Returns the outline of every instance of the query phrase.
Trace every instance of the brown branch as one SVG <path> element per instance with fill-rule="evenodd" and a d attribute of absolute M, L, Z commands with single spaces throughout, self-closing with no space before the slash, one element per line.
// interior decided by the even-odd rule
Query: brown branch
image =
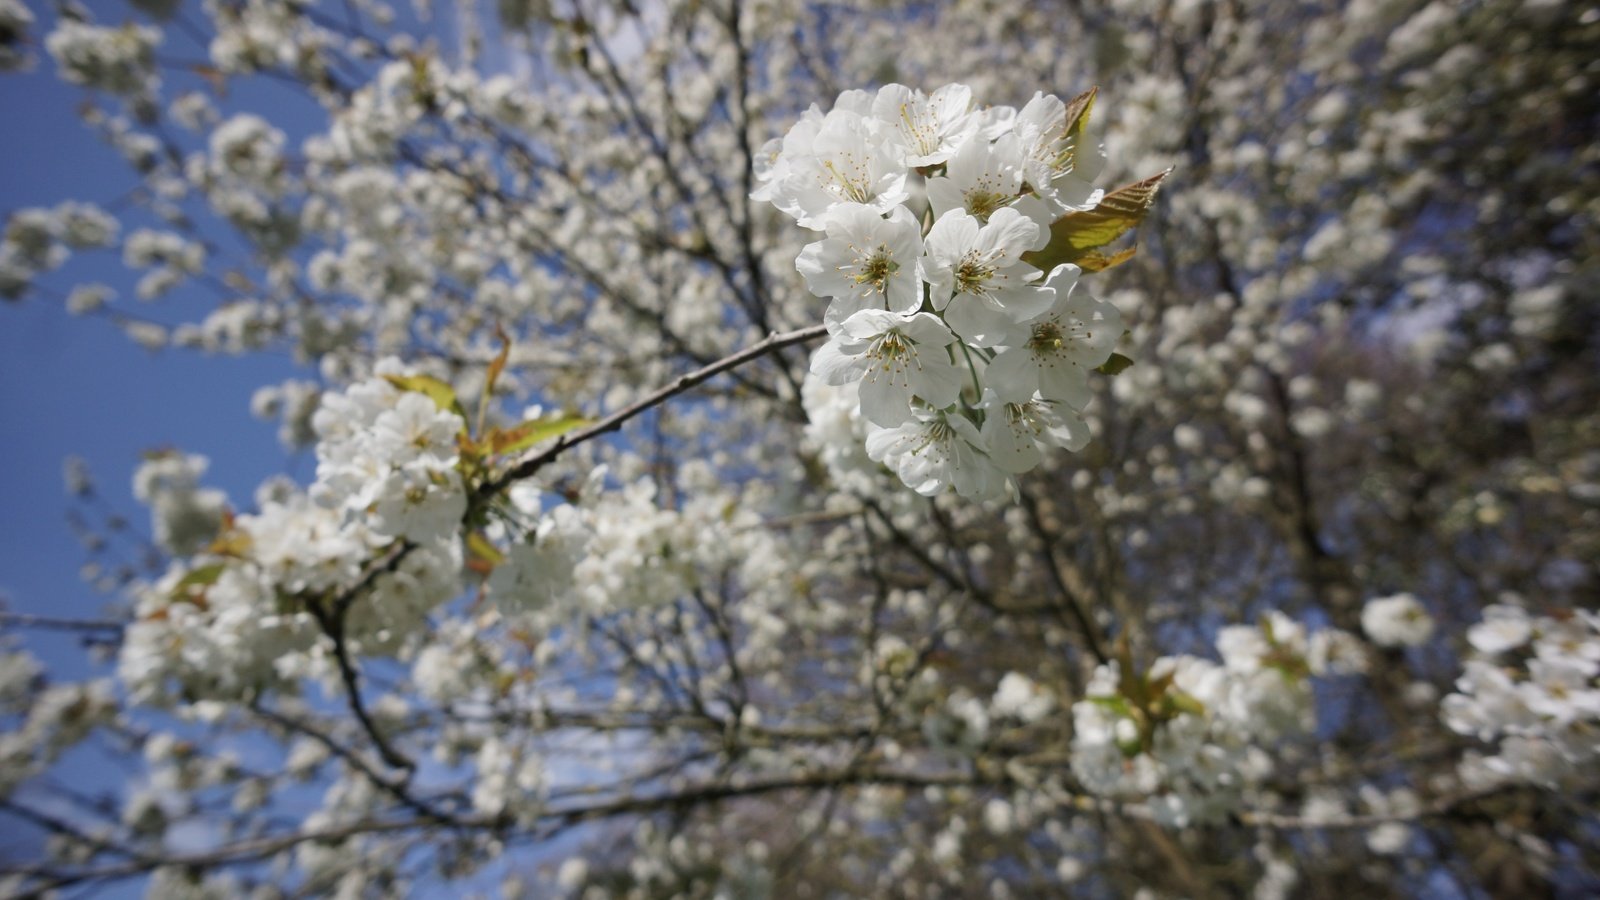
<path fill-rule="evenodd" d="M 35 628 L 54 630 L 92 632 L 115 632 L 120 634 L 125 629 L 125 623 L 113 620 L 100 620 L 57 618 L 25 613 L 17 613 L 0 611 L 0 628 L 8 627 Z"/>
<path fill-rule="evenodd" d="M 1080 602 L 1080 592 L 1076 591 L 1069 585 L 1053 543 L 1038 508 L 1036 500 L 1024 491 L 1021 497 L 1023 506 L 1032 527 L 1041 544 L 1041 552 L 1048 564 L 1045 568 L 1063 599 L 1074 623 L 1086 642 L 1091 653 L 1101 665 L 1108 663 L 1110 658 L 1103 645 L 1099 628 L 1095 626 Z"/>
<path fill-rule="evenodd" d="M 550 834 L 588 821 L 685 809 L 788 791 L 827 791 L 856 786 L 882 786 L 916 790 L 933 787 L 1006 788 L 1018 783 L 1003 765 L 978 765 L 963 771 L 918 771 L 872 768 L 852 768 L 763 778 L 735 778 L 662 793 L 630 796 L 542 811 L 528 830 Z M 40 892 L 70 885 L 132 877 L 162 866 L 209 868 L 254 862 L 311 842 L 330 844 L 365 835 L 392 834 L 438 825 L 435 820 L 417 818 L 359 822 L 337 827 L 243 840 L 199 852 L 144 856 L 96 868 L 60 872 L 33 865 L 0 869 L 0 873 L 36 879 L 27 889 Z M 1236 817 L 1239 825 L 1287 830 L 1360 829 L 1395 822 L 1409 822 L 1450 817 L 1472 803 L 1519 788 L 1502 786 L 1439 798 L 1411 814 L 1381 814 L 1310 819 L 1277 813 L 1245 811 Z M 1151 813 L 1140 804 L 1125 804 L 1090 796 L 1050 790 L 1051 797 L 1065 810 L 1119 815 L 1149 822 Z M 504 816 L 476 815 L 455 820 L 457 827 L 505 833 L 510 823 Z"/>
<path fill-rule="evenodd" d="M 760 342 L 676 379 L 630 405 L 609 415 L 592 425 L 560 436 L 548 447 L 529 453 L 504 472 L 479 486 L 472 497 L 476 505 L 496 495 L 517 481 L 530 477 L 569 449 L 616 430 L 629 420 L 673 397 L 720 374 L 782 348 L 816 339 L 826 334 L 826 325 L 814 326 L 783 333 L 773 333 Z"/>
<path fill-rule="evenodd" d="M 1484 799 L 1522 789 L 1520 785 L 1500 785 L 1463 792 L 1439 798 L 1410 813 L 1387 813 L 1322 817 L 1311 817 L 1265 812 L 1243 812 L 1238 818 L 1246 825 L 1284 830 L 1332 830 L 1363 829 L 1391 823 L 1407 823 L 1433 819 L 1450 818 L 1463 807 Z"/>
<path fill-rule="evenodd" d="M 410 772 L 415 771 L 415 762 L 394 748 L 381 733 L 367 711 L 360 689 L 359 674 L 349 653 L 345 633 L 346 617 L 351 606 L 381 575 L 394 572 L 417 545 L 404 540 L 393 548 L 387 557 L 370 566 L 359 581 L 343 591 L 329 603 L 308 602 L 307 609 L 332 642 L 335 658 L 352 711 L 386 764 Z"/>
<path fill-rule="evenodd" d="M 820 325 L 785 333 L 773 333 L 761 342 L 678 378 L 666 386 L 586 428 L 563 435 L 547 448 L 531 453 L 501 475 L 485 482 L 475 491 L 472 505 L 474 509 L 519 479 L 529 477 L 568 449 L 618 429 L 632 418 L 713 377 L 780 348 L 812 340 L 826 333 L 826 326 Z M 349 652 L 345 634 L 345 621 L 349 608 L 381 575 L 394 572 L 417 545 L 407 541 L 397 544 L 387 557 L 372 564 L 358 581 L 327 603 L 311 602 L 306 606 L 333 644 L 334 655 L 352 712 L 386 764 L 409 772 L 415 771 L 415 762 L 394 748 L 378 729 L 367 710 L 361 694 L 359 673 Z"/>
<path fill-rule="evenodd" d="M 249 707 L 252 712 L 288 731 L 301 734 L 313 740 L 366 777 L 369 781 L 399 802 L 425 819 L 452 824 L 456 821 L 455 817 L 434 807 L 424 800 L 411 794 L 404 779 L 391 779 L 378 771 L 356 751 L 346 747 L 327 733 L 307 723 L 263 705 L 254 704 Z"/>
<path fill-rule="evenodd" d="M 667 793 L 619 798 L 592 804 L 544 811 L 533 827 L 556 831 L 585 822 L 627 815 L 640 815 L 792 790 L 814 790 L 850 786 L 879 785 L 909 788 L 980 786 L 999 783 L 1005 779 L 961 772 L 918 772 L 886 770 L 863 770 L 842 772 L 822 772 L 784 777 L 742 780 L 702 785 Z M 72 885 L 134 877 L 159 867 L 212 868 L 255 862 L 307 843 L 333 844 L 365 835 L 394 834 L 437 825 L 433 820 L 416 818 L 357 822 L 343 826 L 243 840 L 202 851 L 143 857 L 100 867 L 62 873 L 37 866 L 0 868 L 0 873 L 36 879 L 26 890 L 39 893 Z M 480 815 L 458 819 L 455 824 L 462 828 L 504 832 L 510 823 L 504 816 Z M 1098 806 L 1098 801 L 1083 800 Z"/>

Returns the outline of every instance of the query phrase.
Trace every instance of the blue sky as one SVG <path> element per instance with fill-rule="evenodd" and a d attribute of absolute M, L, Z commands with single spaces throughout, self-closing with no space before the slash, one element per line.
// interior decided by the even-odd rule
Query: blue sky
<path fill-rule="evenodd" d="M 247 501 L 254 485 L 289 462 L 275 440 L 275 426 L 249 416 L 248 401 L 256 386 L 303 373 L 285 357 L 210 358 L 191 351 L 150 352 L 137 347 L 108 322 L 69 316 L 55 297 L 35 294 L 20 303 L 0 303 L 0 441 L 6 464 L 0 468 L 0 588 L 13 610 L 64 616 L 95 616 L 104 600 L 77 577 L 84 554 L 68 525 L 61 469 L 63 458 L 76 453 L 88 460 L 107 499 L 143 522 L 143 510 L 132 502 L 130 478 L 143 450 L 172 445 L 213 459 L 208 481 Z M 0 76 L 0 115 L 14 125 L 0 144 L 0 208 L 6 211 L 74 199 L 108 202 L 133 184 L 132 174 L 116 153 L 99 142 L 79 123 L 75 110 L 84 92 L 56 80 L 50 60 L 41 58 L 32 72 Z M 118 288 L 124 304 L 133 305 L 130 277 L 110 253 L 99 259 L 71 260 L 64 271 L 45 276 L 45 283 L 65 291 L 86 271 Z M 42 640 L 53 664 L 71 664 L 74 653 L 59 655 L 61 641 Z"/>
<path fill-rule="evenodd" d="M 59 617 L 92 618 L 101 615 L 108 600 L 78 577 L 85 554 L 68 523 L 61 464 L 69 454 L 88 460 L 104 498 L 143 531 L 149 527 L 146 513 L 132 500 L 131 476 L 143 450 L 169 445 L 208 455 L 213 463 L 207 480 L 245 502 L 260 479 L 289 465 L 275 438 L 275 425 L 251 418 L 247 406 L 255 387 L 298 374 L 287 357 L 211 358 L 184 351 L 150 352 L 137 347 L 109 322 L 68 316 L 56 295 L 35 294 L 19 303 L 0 302 L 0 448 L 0 596 L 11 610 Z M 0 74 L 0 113 L 10 125 L 0 147 L 0 212 L 72 199 L 105 203 L 128 189 L 135 179 L 120 157 L 81 125 L 75 112 L 85 93 L 58 80 L 48 58 L 40 58 L 31 72 Z M 92 664 L 72 635 L 29 629 L 20 635 L 56 680 L 106 674 L 108 666 Z M 45 284 L 63 292 L 79 280 L 102 280 L 117 288 L 124 304 L 133 305 L 130 276 L 112 252 L 70 261 L 65 271 L 45 276 Z M 81 787 L 121 788 L 121 772 L 93 754 L 73 754 L 55 773 Z M 17 860 L 38 856 L 37 835 L 1 826 L 0 854 Z M 139 886 L 131 882 L 101 895 L 135 895 Z M 156 307 L 134 311 L 159 315 Z"/>
<path fill-rule="evenodd" d="M 212 461 L 205 483 L 227 491 L 236 508 L 248 508 L 255 486 L 274 472 L 310 476 L 308 460 L 293 461 L 276 441 L 276 425 L 251 418 L 248 403 L 256 387 L 315 375 L 283 355 L 219 357 L 182 349 L 152 353 L 135 345 L 109 322 L 69 316 L 59 300 L 76 283 L 100 280 L 118 290 L 117 306 L 133 314 L 165 321 L 199 320 L 213 300 L 193 287 L 181 286 L 155 305 L 133 299 L 133 276 L 112 251 L 71 259 L 63 270 L 42 277 L 55 294 L 33 294 L 19 304 L 0 301 L 0 439 L 5 465 L 0 470 L 0 596 L 11 610 L 68 617 L 99 616 L 107 599 L 82 582 L 77 572 L 86 557 L 65 517 L 69 506 L 61 474 L 63 459 L 72 454 L 87 459 L 103 497 L 146 530 L 149 516 L 132 498 L 131 477 L 143 451 L 166 446 L 204 455 Z M 81 124 L 77 112 L 88 92 L 61 82 L 42 42 L 55 16 L 38 3 L 27 3 L 35 15 L 35 63 L 31 71 L 0 73 L 0 113 L 10 125 L 0 146 L 0 214 L 70 200 L 110 203 L 136 184 L 136 176 L 119 155 Z M 247 109 L 261 114 L 289 133 L 291 144 L 326 125 L 325 115 L 303 93 L 269 79 L 230 81 L 227 99 L 217 105 L 224 114 Z M 26 640 L 55 673 L 84 675 L 83 657 L 73 638 L 32 631 Z M 159 55 L 176 60 L 205 59 L 205 49 L 174 28 L 166 31 Z M 123 3 L 91 3 L 101 24 L 114 24 L 137 16 Z M 169 70 L 163 74 L 165 98 L 206 82 Z M 449 46 L 452 32 L 444 15 L 431 27 Z M 140 225 L 160 223 L 124 220 L 123 235 Z M 212 235 L 225 246 L 238 247 L 231 235 Z"/>
<path fill-rule="evenodd" d="M 0 439 L 5 465 L 0 468 L 0 598 L 11 611 L 67 618 L 99 618 L 112 599 L 83 582 L 78 572 L 87 557 L 66 518 L 71 503 L 64 490 L 62 462 L 74 454 L 88 461 L 100 494 L 142 532 L 148 532 L 148 513 L 132 498 L 131 477 L 144 451 L 167 446 L 204 455 L 212 462 L 204 482 L 227 491 L 236 509 L 249 509 L 254 488 L 269 475 L 286 471 L 303 480 L 311 475 L 311 460 L 293 457 L 276 441 L 277 424 L 252 418 L 248 401 L 259 386 L 315 375 L 282 353 L 236 357 L 210 356 L 188 350 L 146 351 L 105 320 L 69 316 L 60 299 L 76 283 L 100 280 L 118 291 L 114 308 L 161 321 L 198 320 L 215 301 L 203 290 L 182 285 L 157 304 L 146 305 L 133 298 L 134 278 L 114 251 L 73 257 L 63 269 L 40 279 L 49 289 L 15 303 L 0 301 Z M 22 208 L 79 200 L 107 205 L 137 183 L 135 175 L 118 154 L 82 125 L 76 112 L 87 92 L 58 80 L 53 62 L 41 49 L 31 72 L 0 73 L 0 113 L 11 126 L 0 146 L 0 216 Z M 278 83 L 232 84 L 223 114 L 242 109 L 257 111 L 288 131 L 292 142 L 326 125 L 321 109 Z M 74 635 L 44 630 L 15 631 L 58 681 L 110 674 L 110 665 L 92 663 Z M 85 750 L 68 755 L 53 776 L 85 791 L 129 789 L 124 767 L 107 763 L 102 752 Z M 0 859 L 34 860 L 43 853 L 39 833 L 0 815 Z M 180 35 L 169 31 L 162 54 L 183 59 L 201 59 L 205 52 Z M 136 880 L 97 889 L 95 896 L 140 896 L 143 884 Z M 116 23 L 130 15 L 120 4 L 98 12 L 101 22 Z M 41 41 L 53 16 L 30 2 L 41 23 L 34 36 Z M 124 218 L 123 233 L 155 222 Z M 169 99 L 182 75 L 165 75 Z M 237 247 L 228 235 L 210 234 L 212 240 Z M 37 794 L 28 801 L 53 806 Z"/>
<path fill-rule="evenodd" d="M 272 473 L 289 472 L 304 480 L 312 473 L 308 459 L 292 460 L 276 440 L 276 425 L 249 416 L 249 399 L 257 387 L 316 375 L 282 354 L 224 358 L 181 349 L 152 353 L 135 345 L 109 322 L 66 314 L 61 299 L 74 284 L 100 280 L 117 290 L 116 309 L 165 322 L 198 321 L 216 301 L 203 290 L 184 284 L 153 305 L 133 299 L 136 275 L 122 266 L 114 250 L 70 259 L 64 269 L 41 278 L 54 293 L 31 295 L 19 304 L 0 301 L 0 439 L 5 465 L 0 471 L 0 598 L 14 611 L 70 617 L 96 617 L 107 600 L 81 581 L 77 572 L 86 557 L 65 517 L 70 504 L 63 488 L 62 461 L 71 454 L 87 459 L 103 497 L 147 530 L 148 513 L 132 500 L 131 477 L 143 451 L 167 446 L 204 455 L 212 461 L 205 482 L 228 492 L 235 509 L 248 509 L 255 486 Z M 33 33 L 35 63 L 30 71 L 0 73 L 0 113 L 10 125 L 0 146 L 0 216 L 21 208 L 78 200 L 108 205 L 138 183 L 124 159 L 82 124 L 76 111 L 89 97 L 88 91 L 62 82 L 42 44 L 56 16 L 41 3 L 25 0 L 36 18 Z M 270 79 L 230 80 L 225 98 L 213 98 L 223 116 L 248 109 L 287 132 L 291 145 L 326 126 L 326 115 L 304 92 Z M 85 670 L 73 638 L 34 632 L 26 637 L 54 671 L 80 676 Z M 454 45 L 458 39 L 447 6 L 429 23 L 418 23 L 404 4 L 397 27 Z M 208 51 L 179 28 L 166 29 L 157 56 L 170 61 L 205 60 Z M 167 66 L 162 75 L 164 100 L 210 83 Z M 99 24 L 144 20 L 123 2 L 89 2 Z M 496 68 L 506 65 L 507 48 L 489 40 L 487 52 Z M 241 247 L 234 235 L 211 232 L 207 237 L 232 251 Z M 123 216 L 123 234 L 156 221 Z M 190 5 L 190 18 L 204 18 Z"/>

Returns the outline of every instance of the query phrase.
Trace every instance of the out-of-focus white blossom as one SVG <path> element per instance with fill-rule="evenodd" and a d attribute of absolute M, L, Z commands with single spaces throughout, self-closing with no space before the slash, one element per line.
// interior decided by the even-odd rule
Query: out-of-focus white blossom
<path fill-rule="evenodd" d="M 1460 764 L 1460 777 L 1471 786 L 1489 786 L 1506 783 L 1529 783 L 1554 788 L 1590 777 L 1600 750 L 1600 650 L 1600 617 L 1587 610 L 1572 610 L 1560 616 L 1533 616 L 1516 606 L 1500 605 L 1486 608 L 1484 620 L 1469 630 L 1469 640 L 1476 652 L 1467 662 L 1453 692 L 1439 704 L 1445 725 L 1457 732 L 1487 744 L 1487 752 L 1469 751 Z"/>
<path fill-rule="evenodd" d="M 155 73 L 154 50 L 161 41 L 161 31 L 152 27 L 130 24 L 114 27 L 102 27 L 64 17 L 46 39 L 45 46 L 55 59 L 64 79 L 70 82 L 116 94 L 133 96 L 145 94 L 153 90 L 158 80 Z"/>
<path fill-rule="evenodd" d="M 1403 593 L 1368 600 L 1361 613 L 1362 629 L 1375 644 L 1386 647 L 1419 646 L 1430 640 L 1435 628 L 1434 620 L 1414 595 Z"/>
<path fill-rule="evenodd" d="M 1108 797 L 1145 800 L 1155 817 L 1178 826 L 1214 820 L 1239 807 L 1248 791 L 1273 774 L 1273 748 L 1283 740 L 1308 734 L 1314 725 L 1313 695 L 1307 676 L 1314 674 L 1304 627 L 1275 612 L 1257 626 L 1230 626 L 1220 631 L 1216 642 L 1224 665 L 1189 656 L 1159 658 L 1146 672 L 1123 675 L 1116 663 L 1098 667 L 1083 699 L 1073 704 L 1072 772 L 1091 793 Z"/>

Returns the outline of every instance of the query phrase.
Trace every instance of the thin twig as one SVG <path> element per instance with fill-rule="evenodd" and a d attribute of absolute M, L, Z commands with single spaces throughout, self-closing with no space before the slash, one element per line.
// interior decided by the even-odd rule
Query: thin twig
<path fill-rule="evenodd" d="M 529 453 L 500 475 L 484 482 L 475 493 L 475 500 L 480 502 L 497 494 L 515 482 L 530 477 L 567 450 L 618 429 L 629 420 L 673 397 L 717 375 L 782 348 L 816 339 L 826 334 L 826 325 L 817 325 L 784 333 L 774 333 L 756 344 L 680 377 L 632 404 L 609 415 L 592 425 L 560 436 L 548 447 Z"/>
<path fill-rule="evenodd" d="M 31 614 L 0 611 L 0 628 L 8 627 L 35 628 L 55 630 L 89 632 L 113 632 L 120 633 L 126 628 L 126 623 L 113 620 L 99 620 L 58 618 Z"/>

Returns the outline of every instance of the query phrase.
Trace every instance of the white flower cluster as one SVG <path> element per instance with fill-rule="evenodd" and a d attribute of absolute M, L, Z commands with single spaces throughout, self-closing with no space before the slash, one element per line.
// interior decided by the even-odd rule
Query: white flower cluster
<path fill-rule="evenodd" d="M 0 72 L 28 68 L 31 64 L 31 56 L 26 50 L 30 42 L 27 32 L 35 17 L 20 0 L 0 0 Z"/>
<path fill-rule="evenodd" d="M 318 479 L 305 493 L 286 483 L 263 487 L 256 514 L 242 515 L 212 544 L 139 592 L 137 619 L 127 630 L 118 675 L 139 699 L 156 701 L 174 696 L 214 699 L 243 697 L 269 686 L 324 672 L 312 653 L 321 629 L 308 604 L 327 602 L 361 580 L 364 569 L 403 539 L 413 545 L 398 564 L 376 577 L 349 608 L 342 626 L 346 640 L 360 653 L 395 653 L 424 625 L 428 612 L 460 591 L 462 560 L 458 529 L 467 504 L 462 478 L 455 468 L 462 419 L 421 393 L 400 389 L 381 376 L 402 373 L 396 360 L 379 363 L 378 376 L 358 383 L 343 392 L 326 394 L 312 422 L 318 438 Z M 141 469 L 141 492 L 154 500 L 179 492 L 190 498 L 205 493 L 194 486 L 204 462 L 190 456 Z"/>
<path fill-rule="evenodd" d="M 603 465 L 592 470 L 576 501 L 547 510 L 523 541 L 511 545 L 489 580 L 489 592 L 503 612 L 512 615 L 549 611 L 552 621 L 568 620 L 574 613 L 596 615 L 662 606 L 730 576 L 747 589 L 782 595 L 792 580 L 785 554 L 765 528 L 749 497 L 743 501 L 716 485 L 710 468 L 695 464 L 686 468 L 685 479 L 697 488 L 675 509 L 659 507 L 655 480 L 644 476 L 617 490 L 604 490 L 610 471 Z M 538 491 L 530 487 L 513 490 L 512 499 L 524 513 L 539 514 Z"/>
<path fill-rule="evenodd" d="M 47 209 L 22 209 L 12 214 L 7 222 L 3 238 L 0 242 L 0 295 L 12 300 L 21 297 L 38 273 L 59 267 L 66 259 L 69 253 L 56 241 L 56 224 Z"/>
<path fill-rule="evenodd" d="M 1124 674 L 1117 663 L 1098 667 L 1083 699 L 1073 705 L 1072 771 L 1087 791 L 1103 797 L 1145 800 L 1158 819 L 1177 826 L 1216 819 L 1239 806 L 1244 792 L 1273 773 L 1275 762 L 1269 748 L 1284 739 L 1308 733 L 1316 724 L 1310 675 L 1351 673 L 1362 668 L 1360 646 L 1350 634 L 1328 628 L 1309 636 L 1302 626 L 1274 611 L 1258 626 L 1223 627 L 1216 638 L 1222 665 L 1192 656 L 1161 657 L 1144 673 Z"/>
<path fill-rule="evenodd" d="M 64 81 L 125 96 L 144 96 L 153 92 L 159 80 L 156 74 L 154 52 L 163 35 L 157 28 L 129 24 L 118 27 L 102 27 L 64 17 L 46 39 L 45 46 L 57 63 Z"/>
<path fill-rule="evenodd" d="M 0 644 L 0 715 L 6 715 L 25 710 L 43 673 L 43 668 L 35 658 L 25 650 L 15 649 L 8 645 Z"/>
<path fill-rule="evenodd" d="M 1361 615 L 1362 629 L 1375 644 L 1385 647 L 1419 646 L 1428 642 L 1435 630 L 1435 622 L 1415 596 L 1408 592 L 1390 596 L 1371 599 L 1364 606 Z"/>
<path fill-rule="evenodd" d="M 186 176 L 189 181 L 204 188 L 211 209 L 240 228 L 255 245 L 272 254 L 295 244 L 300 235 L 299 215 L 282 203 L 294 182 L 284 155 L 286 142 L 284 133 L 260 117 L 247 113 L 233 116 L 215 128 L 210 135 L 208 155 L 195 154 L 186 161 Z"/>
<path fill-rule="evenodd" d="M 220 177 L 229 176 L 260 185 L 270 185 L 281 174 L 285 164 L 283 155 L 286 139 L 284 133 L 255 114 L 241 114 L 232 117 L 212 131 L 209 140 L 211 174 Z"/>
<path fill-rule="evenodd" d="M 482 744 L 475 757 L 478 779 L 471 793 L 473 809 L 483 814 L 498 815 L 505 813 L 516 804 L 517 811 L 527 820 L 531 820 L 539 808 L 537 800 L 543 792 L 546 775 L 542 758 L 527 748 L 511 746 L 498 738 L 492 736 Z"/>
<path fill-rule="evenodd" d="M 1559 615 L 1533 616 L 1519 606 L 1496 604 L 1485 608 L 1483 620 L 1467 632 L 1474 653 L 1456 684 L 1457 692 L 1445 697 L 1440 707 L 1445 724 L 1454 731 L 1498 746 L 1490 756 L 1475 752 L 1465 754 L 1460 766 L 1461 778 L 1471 786 L 1484 787 L 1504 783 L 1530 783 L 1551 788 L 1576 781 L 1591 780 L 1600 759 L 1600 614 L 1580 609 Z"/>
<path fill-rule="evenodd" d="M 226 507 L 226 496 L 221 490 L 200 487 L 200 480 L 209 465 L 207 457 L 173 452 L 160 452 L 149 455 L 135 472 L 133 490 L 135 497 L 151 509 L 154 542 L 163 549 L 175 555 L 192 555 L 215 538 L 222 525 Z"/>
<path fill-rule="evenodd" d="M 139 229 L 129 235 L 123 246 L 123 262 L 130 268 L 150 269 L 136 285 L 136 293 L 141 300 L 149 301 L 161 297 L 188 277 L 199 274 L 203 271 L 206 259 L 205 247 L 197 241 L 190 241 L 177 234 L 149 229 Z"/>
<path fill-rule="evenodd" d="M 319 52 L 328 42 L 328 35 L 307 17 L 297 14 L 293 6 L 264 0 L 248 0 L 229 6 L 217 19 L 218 28 L 210 44 L 209 53 L 212 62 L 223 72 L 242 74 L 279 66 L 311 81 L 323 73 L 324 62 Z"/>
<path fill-rule="evenodd" d="M 27 208 L 18 210 L 9 215 L 0 245 L 0 297 L 15 299 L 21 297 L 38 275 L 60 267 L 70 257 L 70 251 L 108 247 L 115 241 L 118 229 L 117 220 L 100 208 L 89 203 L 67 202 L 52 208 Z"/>
<path fill-rule="evenodd" d="M 312 381 L 289 380 L 277 385 L 269 385 L 258 389 L 251 397 L 251 413 L 258 418 L 281 421 L 278 436 L 281 445 L 292 450 L 311 445 L 317 439 L 312 420 L 320 405 L 322 393 L 320 387 Z"/>
<path fill-rule="evenodd" d="M 380 376 L 358 383 L 342 394 L 327 394 L 312 421 L 318 436 L 318 482 L 310 491 L 319 504 L 342 511 L 350 518 L 363 519 L 376 534 L 422 543 L 454 536 L 468 502 L 457 465 L 459 457 L 457 439 L 466 424 L 458 414 L 442 409 L 423 393 L 401 390 Z M 399 364 L 392 360 L 379 364 L 378 375 L 399 375 Z"/>
<path fill-rule="evenodd" d="M 113 721 L 119 713 L 115 691 L 110 680 L 102 679 L 70 684 L 54 685 L 35 691 L 40 672 L 38 662 L 25 652 L 0 650 L 0 694 L 5 699 L 0 711 L 8 716 L 15 710 L 22 713 L 20 722 L 0 732 L 0 797 L 6 797 L 21 783 L 45 770 L 97 726 Z"/>
<path fill-rule="evenodd" d="M 867 454 L 864 446 L 867 424 L 860 414 L 860 405 L 855 385 L 832 386 L 816 378 L 806 378 L 802 385 L 802 404 L 806 414 L 806 449 L 815 454 L 826 469 L 836 489 L 845 493 L 871 495 L 878 473 L 878 466 Z"/>
<path fill-rule="evenodd" d="M 811 374 L 831 385 L 858 385 L 859 412 L 869 423 L 866 445 L 871 460 L 885 463 L 917 492 L 932 496 L 952 486 L 964 497 L 992 497 L 1003 492 L 1013 476 L 1033 469 L 1047 447 L 1081 448 L 1091 437 L 1081 413 L 1090 400 L 1088 371 L 1106 362 L 1123 330 L 1118 310 L 1078 289 L 1079 268 L 1064 264 L 1045 274 L 1022 260 L 1023 254 L 1046 247 L 1051 223 L 1067 213 L 1093 208 L 1103 196 L 1090 182 L 1104 161 L 1060 98 L 1039 93 L 1021 109 L 977 106 L 968 87 L 954 83 L 927 94 L 893 83 L 874 93 L 846 91 L 826 115 L 813 105 L 785 137 L 767 143 L 754 198 L 767 201 L 825 238 L 804 248 L 795 263 L 812 293 L 830 301 L 824 317 L 832 338 L 812 357 Z"/>

